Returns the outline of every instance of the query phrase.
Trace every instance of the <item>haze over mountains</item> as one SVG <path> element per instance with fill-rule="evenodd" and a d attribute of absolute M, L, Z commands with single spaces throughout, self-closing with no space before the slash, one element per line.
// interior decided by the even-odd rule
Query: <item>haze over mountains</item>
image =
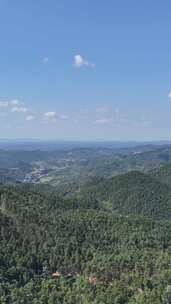
<path fill-rule="evenodd" d="M 101 141 L 95 140 L 97 141 L 84 141 L 86 140 L 81 141 L 77 141 L 69 140 L 71 141 L 59 140 L 45 140 L 28 138 L 12 139 L 4 138 L 0 138 L 0 149 L 15 149 L 20 150 L 18 149 L 29 150 L 39 150 L 39 149 L 48 151 L 49 150 L 59 150 L 77 148 L 90 148 L 94 147 L 98 148 L 102 147 L 102 148 L 106 147 L 107 148 L 128 148 L 132 147 L 148 145 L 153 146 L 159 145 L 159 146 L 163 145 L 167 145 L 171 144 L 171 141 L 167 140 L 149 141 L 109 141 L 105 140 Z"/>

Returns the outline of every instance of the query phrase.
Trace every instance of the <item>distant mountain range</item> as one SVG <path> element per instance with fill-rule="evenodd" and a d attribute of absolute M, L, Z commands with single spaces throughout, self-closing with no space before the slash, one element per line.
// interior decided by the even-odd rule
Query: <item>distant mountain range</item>
<path fill-rule="evenodd" d="M 146 145 L 155 146 L 170 145 L 171 141 L 162 140 L 154 141 L 120 141 L 86 141 L 80 141 L 52 140 L 45 140 L 28 138 L 16 139 L 11 139 L 4 138 L 0 139 L 0 149 L 20 149 L 33 150 L 37 149 L 50 151 L 55 150 L 64 150 L 78 148 L 108 148 L 112 149 L 117 148 L 131 148 L 138 146 L 142 146 Z"/>

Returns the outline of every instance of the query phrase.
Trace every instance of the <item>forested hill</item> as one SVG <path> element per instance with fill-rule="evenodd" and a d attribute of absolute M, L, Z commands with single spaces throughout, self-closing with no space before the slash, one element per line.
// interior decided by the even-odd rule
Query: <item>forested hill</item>
<path fill-rule="evenodd" d="M 171 242 L 170 238 L 171 230 L 171 221 L 156 221 L 142 217 L 114 215 L 110 212 L 101 210 L 96 200 L 66 199 L 32 190 L 25 187 L 10 187 L 0 186 L 0 192 L 1 198 L 0 213 L 0 304 L 54 304 L 58 303 L 69 304 L 93 304 L 114 304 L 160 304 L 169 304 L 170 298 L 171 273 L 169 269 Z M 123 179 L 132 180 L 129 176 L 120 177 L 119 181 Z M 137 177 L 137 172 L 132 175 Z M 141 180 L 145 179 L 141 175 Z"/>
<path fill-rule="evenodd" d="M 157 180 L 146 174 L 137 171 L 133 171 L 128 173 L 116 176 L 110 179 L 106 179 L 91 186 L 83 187 L 82 190 L 82 197 L 87 197 L 90 201 L 90 198 L 96 200 L 108 209 L 109 208 L 115 212 L 115 213 L 124 215 L 133 214 L 141 215 L 149 217 L 156 219 L 171 219 L 171 187 Z"/>
<path fill-rule="evenodd" d="M 152 177 L 157 179 L 158 180 L 171 186 L 171 164 L 169 163 L 170 164 L 166 164 L 158 168 L 156 168 L 148 172 L 148 174 Z"/>

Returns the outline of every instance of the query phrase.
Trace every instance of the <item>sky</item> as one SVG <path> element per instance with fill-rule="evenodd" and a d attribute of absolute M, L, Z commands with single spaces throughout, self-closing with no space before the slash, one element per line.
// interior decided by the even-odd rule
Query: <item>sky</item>
<path fill-rule="evenodd" d="M 63 140 L 118 140 L 122 141 L 135 140 L 171 140 L 171 0 L 145 0 L 141 1 L 133 0 L 31 0 L 0 0 L 0 138 L 31 138 Z"/>

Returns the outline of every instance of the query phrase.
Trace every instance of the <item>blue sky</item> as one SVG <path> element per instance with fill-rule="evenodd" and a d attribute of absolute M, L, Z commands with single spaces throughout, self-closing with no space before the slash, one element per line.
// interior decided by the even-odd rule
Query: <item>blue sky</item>
<path fill-rule="evenodd" d="M 141 1 L 133 0 L 106 0 L 69 0 L 31 0 L 27 1 L 19 0 L 0 0 L 0 138 L 27 138 L 85 140 L 142 140 L 171 139 L 171 4 L 171 0 L 145 0 Z"/>

